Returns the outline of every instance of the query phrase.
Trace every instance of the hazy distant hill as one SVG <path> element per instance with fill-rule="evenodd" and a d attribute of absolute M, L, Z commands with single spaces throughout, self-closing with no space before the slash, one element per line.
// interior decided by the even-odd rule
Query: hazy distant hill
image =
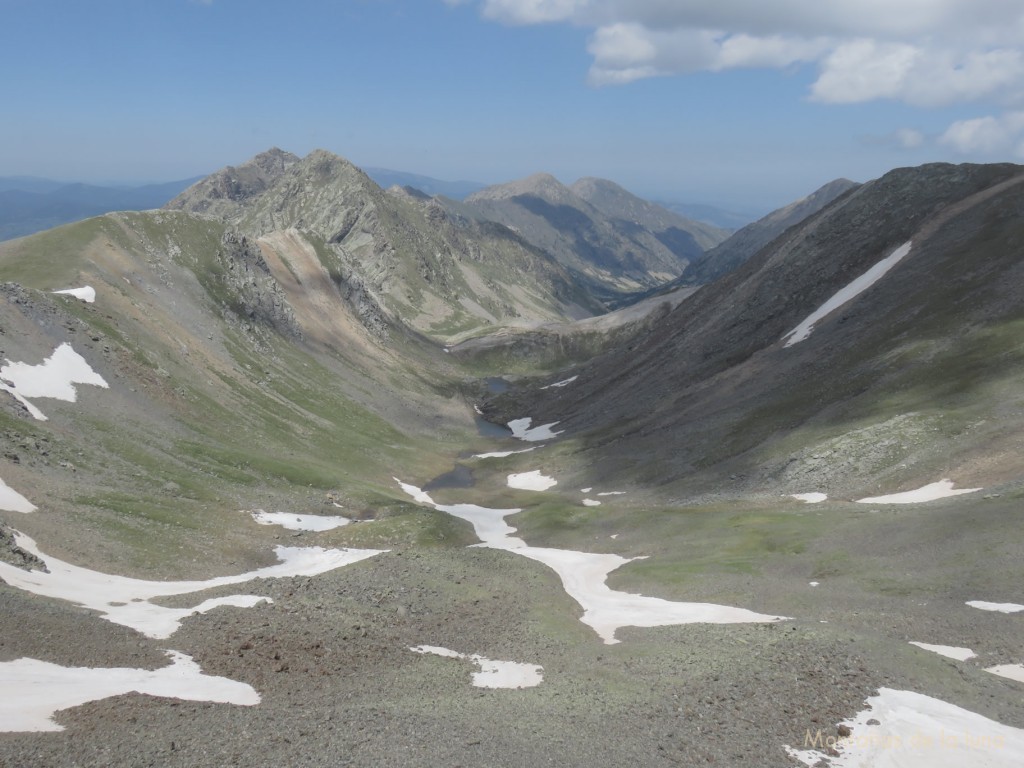
<path fill-rule="evenodd" d="M 11 239 L 112 211 L 125 210 L 146 210 L 160 207 L 199 178 L 133 187 L 113 187 L 76 183 L 65 183 L 33 177 L 0 177 L 0 240 Z"/>
<path fill-rule="evenodd" d="M 446 181 L 427 176 L 381 168 L 371 167 L 362 167 L 363 171 L 380 186 L 385 189 L 393 186 L 406 187 L 411 187 L 431 196 L 441 195 L 458 200 L 462 200 L 469 195 L 486 187 L 483 183 L 468 181 Z"/>
<path fill-rule="evenodd" d="M 608 180 L 583 179 L 571 189 L 549 174 L 540 173 L 520 180 L 489 187 L 471 195 L 462 203 L 444 201 L 453 214 L 464 218 L 491 221 L 504 225 L 535 246 L 550 254 L 565 266 L 600 282 L 610 291 L 635 291 L 659 285 L 679 275 L 690 261 L 727 236 L 727 232 L 683 218 L 635 196 Z"/>
<path fill-rule="evenodd" d="M 733 210 L 710 204 L 669 201 L 659 199 L 654 201 L 659 205 L 669 210 L 688 218 L 724 229 L 734 231 L 744 226 L 757 218 L 761 214 L 744 210 Z"/>

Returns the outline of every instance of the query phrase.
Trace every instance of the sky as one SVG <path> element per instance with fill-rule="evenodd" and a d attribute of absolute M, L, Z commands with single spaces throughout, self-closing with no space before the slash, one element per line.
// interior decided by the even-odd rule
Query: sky
<path fill-rule="evenodd" d="M 929 162 L 1024 162 L 1024 2 L 1018 0 L 219 0 L 0 0 L 0 176 L 23 175 L 95 182 L 146 182 L 184 179 L 240 163 L 273 145 L 301 155 L 322 147 L 361 165 L 412 172 L 442 179 L 500 183 L 544 170 L 568 184 L 585 175 L 608 178 L 645 197 L 763 212 L 797 199 L 838 176 L 866 182 L 892 168 Z"/>

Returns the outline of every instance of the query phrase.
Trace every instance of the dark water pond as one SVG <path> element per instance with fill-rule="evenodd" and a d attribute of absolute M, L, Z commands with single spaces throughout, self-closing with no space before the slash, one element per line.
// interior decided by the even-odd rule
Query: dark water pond
<path fill-rule="evenodd" d="M 472 470 L 463 465 L 456 465 L 453 470 L 435 477 L 421 488 L 425 491 L 430 491 L 443 488 L 471 488 L 475 483 Z"/>
<path fill-rule="evenodd" d="M 490 377 L 484 380 L 489 392 L 495 394 L 502 393 L 508 390 L 512 384 L 501 377 Z"/>
<path fill-rule="evenodd" d="M 479 415 L 475 417 L 475 422 L 478 434 L 482 436 L 496 438 L 509 438 L 512 434 L 510 430 L 503 425 L 491 423 Z"/>

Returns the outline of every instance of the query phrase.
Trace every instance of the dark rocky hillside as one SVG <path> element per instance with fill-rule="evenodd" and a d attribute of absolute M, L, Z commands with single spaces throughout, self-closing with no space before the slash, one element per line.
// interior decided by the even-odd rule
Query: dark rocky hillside
<path fill-rule="evenodd" d="M 682 285 L 695 285 L 709 283 L 735 269 L 790 227 L 801 222 L 824 207 L 843 194 L 857 187 L 857 183 L 844 179 L 837 179 L 823 186 L 808 196 L 779 209 L 740 229 L 723 242 L 719 243 L 689 264 L 677 281 Z"/>

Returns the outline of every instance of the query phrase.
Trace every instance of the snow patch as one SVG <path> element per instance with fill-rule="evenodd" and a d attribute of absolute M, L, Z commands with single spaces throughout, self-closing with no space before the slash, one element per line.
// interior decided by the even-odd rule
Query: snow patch
<path fill-rule="evenodd" d="M 348 517 L 338 516 L 303 515 L 291 513 L 279 512 L 266 512 L 262 510 L 255 510 L 250 513 L 255 522 L 262 525 L 277 525 L 289 530 L 316 532 L 328 531 L 348 524 L 352 522 Z"/>
<path fill-rule="evenodd" d="M 960 661 L 964 661 L 976 657 L 977 654 L 972 650 L 968 648 L 928 644 L 914 641 L 910 641 L 910 644 L 931 652 Z"/>
<path fill-rule="evenodd" d="M 0 510 L 23 513 L 30 513 L 38 509 L 27 498 L 8 486 L 0 478 Z"/>
<path fill-rule="evenodd" d="M 557 484 L 556 480 L 550 477 L 543 475 L 539 470 L 529 471 L 530 472 L 510 474 L 507 477 L 507 483 L 509 487 L 518 489 L 538 491 L 544 491 L 552 487 Z"/>
<path fill-rule="evenodd" d="M 784 347 L 788 348 L 808 338 L 814 329 L 814 325 L 836 309 L 850 301 L 872 286 L 879 280 L 910 252 L 912 242 L 908 241 L 894 250 L 891 254 L 877 263 L 863 274 L 841 289 L 790 332 L 783 336 L 781 340 L 786 340 Z"/>
<path fill-rule="evenodd" d="M 587 498 L 582 499 L 582 505 L 589 507 L 599 506 L 602 502 L 598 500 Z"/>
<path fill-rule="evenodd" d="M 810 581 L 808 586 L 815 587 L 820 586 L 820 582 L 816 581 Z"/>
<path fill-rule="evenodd" d="M 473 455 L 472 458 L 484 459 L 485 458 L 504 458 L 512 455 L 529 452 L 535 450 L 536 447 L 530 447 L 525 449 L 486 453 Z"/>
<path fill-rule="evenodd" d="M 61 731 L 65 728 L 52 720 L 55 712 L 98 700 L 131 692 L 190 701 L 204 701 L 250 706 L 260 703 L 260 695 L 249 685 L 222 677 L 205 675 L 190 656 L 174 651 L 167 651 L 172 660 L 171 666 L 155 670 L 112 668 L 65 667 L 36 659 L 26 658 L 0 663 L 0 687 L 5 693 L 0 699 L 0 732 L 30 732 Z"/>
<path fill-rule="evenodd" d="M 953 490 L 954 482 L 948 479 L 944 479 L 915 490 L 887 495 L 855 500 L 859 503 L 884 504 L 904 504 L 925 502 L 980 491 L 982 488 L 959 489 Z"/>
<path fill-rule="evenodd" d="M 520 538 L 511 536 L 516 530 L 505 522 L 505 517 L 523 511 L 519 509 L 491 509 L 471 504 L 442 505 L 434 502 L 427 492 L 396 479 L 401 488 L 416 501 L 470 522 L 483 547 L 505 550 L 545 564 L 557 573 L 567 594 L 579 603 L 584 612 L 581 621 L 594 629 L 606 644 L 616 644 L 615 631 L 624 626 L 649 627 L 699 623 L 713 623 L 718 624 L 775 622 L 784 617 L 760 614 L 744 609 L 705 603 L 676 602 L 613 590 L 605 583 L 611 572 L 637 558 L 626 558 L 613 554 L 598 554 L 529 546 Z"/>
<path fill-rule="evenodd" d="M 189 614 L 206 612 L 220 606 L 251 607 L 261 602 L 270 602 L 269 598 L 252 595 L 235 595 L 208 599 L 191 608 L 170 608 L 151 603 L 152 598 L 189 594 L 217 587 L 242 583 L 260 578 L 276 578 L 317 575 L 380 554 L 385 550 L 303 548 L 278 546 L 275 551 L 281 563 L 245 573 L 218 577 L 202 581 L 150 581 L 102 573 L 67 563 L 42 553 L 31 538 L 14 531 L 16 544 L 42 560 L 49 572 L 24 570 L 0 561 L 0 577 L 11 586 L 36 594 L 64 600 L 99 612 L 107 620 L 133 629 L 151 638 L 162 639 L 171 636 Z"/>
<path fill-rule="evenodd" d="M 560 422 L 554 422 L 536 427 L 530 428 L 532 421 L 532 417 L 526 417 L 508 422 L 507 426 L 512 431 L 513 437 L 530 442 L 536 442 L 551 439 L 564 432 L 562 431 L 552 431 L 551 428 Z"/>
<path fill-rule="evenodd" d="M 1008 664 L 1004 665 L 998 665 L 984 669 L 989 673 L 1019 682 L 1024 683 L 1024 664 Z"/>
<path fill-rule="evenodd" d="M 503 689 L 514 689 L 535 687 L 543 681 L 542 666 L 517 662 L 492 660 L 477 654 L 467 655 L 442 647 L 422 645 L 409 648 L 414 652 L 424 654 L 431 654 L 449 658 L 468 659 L 480 666 L 480 671 L 473 673 L 473 687 Z"/>
<path fill-rule="evenodd" d="M 88 362 L 67 343 L 62 343 L 41 365 L 32 365 L 8 360 L 6 365 L 0 368 L 0 389 L 8 392 L 24 405 L 37 420 L 48 419 L 29 399 L 34 398 L 52 398 L 72 402 L 77 400 L 76 384 L 86 384 L 108 388 L 107 382 L 89 366 Z"/>
<path fill-rule="evenodd" d="M 52 293 L 57 294 L 69 295 L 87 303 L 95 303 L 96 291 L 90 286 L 59 290 Z"/>
<path fill-rule="evenodd" d="M 600 497 L 621 495 L 625 495 L 627 492 L 619 491 L 613 491 L 611 492 L 602 492 L 595 494 Z"/>
<path fill-rule="evenodd" d="M 803 747 L 822 746 L 821 750 L 783 747 L 789 755 L 807 766 L 822 764 L 837 768 L 959 768 L 984 765 L 988 768 L 1016 768 L 1024 763 L 1024 730 L 1005 725 L 947 702 L 914 692 L 882 688 L 877 695 L 866 700 L 867 708 L 843 723 L 852 730 L 848 737 L 836 737 L 832 729 L 813 732 L 808 729 Z M 839 756 L 828 756 L 823 749 L 832 746 L 839 751 Z M 878 725 L 868 725 L 869 720 L 878 721 Z"/>
<path fill-rule="evenodd" d="M 1000 603 L 981 601 L 967 601 L 966 605 L 982 610 L 1006 613 L 1014 613 L 1024 611 L 1024 605 L 1009 603 Z"/>
<path fill-rule="evenodd" d="M 826 501 L 828 497 L 827 494 L 818 492 L 813 492 L 807 493 L 790 494 L 790 497 L 811 504 L 820 503 Z"/>
<path fill-rule="evenodd" d="M 575 375 L 569 378 L 540 388 L 542 390 L 554 388 L 559 388 L 564 387 L 571 383 L 575 381 L 579 377 Z"/>

